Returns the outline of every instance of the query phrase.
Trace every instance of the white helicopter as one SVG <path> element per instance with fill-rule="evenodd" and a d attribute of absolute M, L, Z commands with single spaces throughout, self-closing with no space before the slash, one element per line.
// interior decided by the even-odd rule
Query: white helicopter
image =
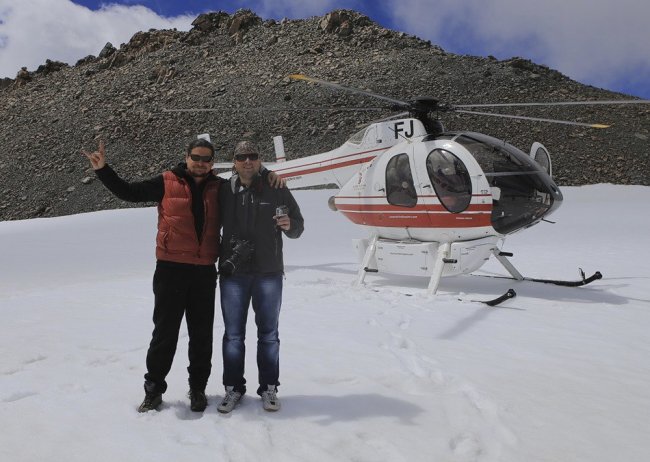
<path fill-rule="evenodd" d="M 360 260 L 356 284 L 362 284 L 368 272 L 374 272 L 429 277 L 428 294 L 436 293 L 441 277 L 470 273 L 477 270 L 493 255 L 514 279 L 578 286 L 587 284 L 602 277 L 599 271 L 587 278 L 581 270 L 582 280 L 565 281 L 525 278 L 508 259 L 511 254 L 500 251 L 506 236 L 539 223 L 560 207 L 563 197 L 552 177 L 552 162 L 547 149 L 539 142 L 534 143 L 528 154 L 501 140 L 475 132 L 445 132 L 439 120 L 430 118 L 430 113 L 448 111 L 602 128 L 606 125 L 470 111 L 465 108 L 505 106 L 650 103 L 646 100 L 621 100 L 584 102 L 447 105 L 429 97 L 407 102 L 294 73 L 290 79 L 310 82 L 387 101 L 392 109 L 405 111 L 391 118 L 372 123 L 351 137 L 341 146 L 328 152 L 267 165 L 285 179 L 291 188 L 336 184 L 341 190 L 329 200 L 330 207 L 371 232 L 369 238 L 355 241 Z M 516 295 L 511 288 L 505 295 L 484 303 L 495 305 Z M 281 138 L 275 138 L 277 160 L 285 159 Z"/>

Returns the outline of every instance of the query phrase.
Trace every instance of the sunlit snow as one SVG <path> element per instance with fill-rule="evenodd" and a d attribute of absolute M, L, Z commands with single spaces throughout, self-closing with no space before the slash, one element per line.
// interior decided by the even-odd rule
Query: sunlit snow
<path fill-rule="evenodd" d="M 249 393 L 231 415 L 219 415 L 215 406 L 222 393 L 220 340 L 224 324 L 216 316 L 213 373 L 207 391 L 210 404 L 205 413 L 190 413 L 186 396 L 187 334 L 183 331 L 161 410 L 138 415 L 136 408 L 143 396 L 144 360 L 152 328 L 155 208 L 115 210 L 64 217 L 0 223 L 0 460 L 5 461 L 284 461 L 528 461 L 643 462 L 650 456 L 650 334 L 650 253 L 648 243 L 650 187 L 599 185 L 563 188 L 565 202 L 551 220 L 508 238 L 503 249 L 514 253 L 513 263 L 527 277 L 577 279 L 579 266 L 589 274 L 599 269 L 605 278 L 585 287 L 572 288 L 471 276 L 442 279 L 439 296 L 426 297 L 427 279 L 368 274 L 365 288 L 353 289 L 357 263 L 351 240 L 367 233 L 327 208 L 328 190 L 294 192 L 305 217 L 305 232 L 300 240 L 285 240 L 286 283 L 280 325 L 282 411 L 264 413 L 258 396 Z M 247 372 L 250 385 L 256 381 L 254 324 L 249 322 Z M 469 300 L 494 298 L 512 286 L 519 296 L 494 309 Z M 492 259 L 478 272 L 485 275 L 508 274 Z"/>

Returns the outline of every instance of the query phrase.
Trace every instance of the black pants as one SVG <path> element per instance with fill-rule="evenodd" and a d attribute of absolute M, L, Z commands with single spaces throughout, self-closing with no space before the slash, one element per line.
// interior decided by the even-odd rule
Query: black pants
<path fill-rule="evenodd" d="M 189 265 L 158 261 L 153 280 L 153 289 L 155 297 L 155 303 L 153 315 L 154 328 L 146 360 L 145 391 L 164 393 L 168 387 L 165 379 L 171 368 L 177 344 L 182 319 L 185 314 L 189 338 L 189 365 L 188 370 L 190 388 L 204 390 L 211 371 L 216 280 L 216 269 L 214 265 Z"/>

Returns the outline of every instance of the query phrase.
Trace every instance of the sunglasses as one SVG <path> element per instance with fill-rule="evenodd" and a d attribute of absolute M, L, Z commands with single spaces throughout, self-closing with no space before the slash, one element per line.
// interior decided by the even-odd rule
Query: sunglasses
<path fill-rule="evenodd" d="M 210 162 L 214 159 L 212 155 L 208 155 L 204 156 L 196 154 L 190 154 L 189 157 L 190 157 L 192 161 L 199 162 L 199 161 L 204 162 Z"/>
<path fill-rule="evenodd" d="M 259 159 L 259 154 L 255 153 L 251 153 L 249 154 L 238 154 L 234 156 L 235 160 L 236 161 L 241 162 L 245 162 L 247 159 L 251 161 L 255 161 Z"/>

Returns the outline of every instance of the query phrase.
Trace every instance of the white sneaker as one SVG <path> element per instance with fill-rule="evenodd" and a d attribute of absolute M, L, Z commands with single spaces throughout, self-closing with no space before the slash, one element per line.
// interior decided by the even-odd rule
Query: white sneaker
<path fill-rule="evenodd" d="M 262 392 L 261 396 L 264 410 L 273 412 L 280 410 L 280 402 L 277 396 L 277 390 L 275 385 L 268 385 L 267 391 Z"/>
<path fill-rule="evenodd" d="M 241 399 L 242 395 L 241 393 L 234 391 L 234 386 L 227 386 L 225 395 L 222 401 L 217 407 L 218 412 L 223 413 L 230 413 Z"/>

